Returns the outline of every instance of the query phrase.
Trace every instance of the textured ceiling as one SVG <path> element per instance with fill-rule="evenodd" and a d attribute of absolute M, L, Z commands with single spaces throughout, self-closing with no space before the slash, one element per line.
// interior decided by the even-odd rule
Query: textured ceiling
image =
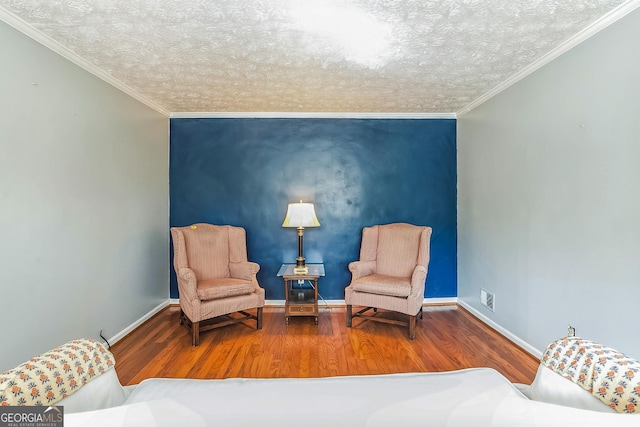
<path fill-rule="evenodd" d="M 314 112 L 453 113 L 459 111 L 623 3 L 623 0 L 334 0 L 0 0 L 0 6 L 141 95 L 170 112 Z"/>

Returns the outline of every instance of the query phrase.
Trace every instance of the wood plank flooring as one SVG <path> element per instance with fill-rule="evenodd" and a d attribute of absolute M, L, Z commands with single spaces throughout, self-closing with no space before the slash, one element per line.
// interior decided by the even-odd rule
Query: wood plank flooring
<path fill-rule="evenodd" d="M 444 371 L 475 367 L 492 367 L 513 382 L 530 383 L 535 375 L 539 361 L 481 322 L 460 306 L 425 306 L 423 319 L 418 322 L 415 341 L 408 340 L 407 331 L 402 327 L 354 319 L 353 328 L 346 328 L 345 307 L 321 307 L 318 326 L 312 317 L 292 317 L 286 326 L 283 307 L 265 307 L 262 331 L 255 330 L 255 320 L 202 333 L 199 347 L 191 347 L 190 330 L 179 324 L 179 309 L 176 305 L 166 308 L 114 345 L 111 350 L 116 357 L 116 369 L 122 383 L 126 385 L 135 384 L 149 377 L 182 378 L 224 378 L 235 377 L 258 378 L 310 377 Z"/>

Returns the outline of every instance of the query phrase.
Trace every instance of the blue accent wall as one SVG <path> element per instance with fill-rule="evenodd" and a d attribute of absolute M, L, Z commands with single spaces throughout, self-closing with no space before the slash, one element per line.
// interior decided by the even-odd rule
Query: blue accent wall
<path fill-rule="evenodd" d="M 449 119 L 212 119 L 170 119 L 170 226 L 183 226 L 200 222 L 241 226 L 247 230 L 248 259 L 261 265 L 257 280 L 265 290 L 267 299 L 284 299 L 283 281 L 275 275 L 282 263 L 294 263 L 297 255 L 297 235 L 295 229 L 281 227 L 288 203 L 301 200 L 313 202 L 322 227 L 305 229 L 304 252 L 307 263 L 325 263 L 326 276 L 319 281 L 319 293 L 326 299 L 344 299 L 344 289 L 350 282 L 348 263 L 358 259 L 362 228 L 370 225 L 401 222 L 432 226 L 431 255 L 425 297 L 453 297 L 457 295 L 456 250 L 456 120 Z M 171 298 L 178 298 L 176 275 L 171 267 Z"/>

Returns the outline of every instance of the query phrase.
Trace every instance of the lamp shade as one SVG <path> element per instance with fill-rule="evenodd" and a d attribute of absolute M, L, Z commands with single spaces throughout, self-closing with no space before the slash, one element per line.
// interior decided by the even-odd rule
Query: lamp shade
<path fill-rule="evenodd" d="M 306 203 L 301 202 L 297 203 L 292 203 L 288 204 L 288 208 L 282 227 L 296 227 L 294 228 L 303 227 L 318 227 L 320 224 L 316 216 L 314 206 L 312 203 Z"/>

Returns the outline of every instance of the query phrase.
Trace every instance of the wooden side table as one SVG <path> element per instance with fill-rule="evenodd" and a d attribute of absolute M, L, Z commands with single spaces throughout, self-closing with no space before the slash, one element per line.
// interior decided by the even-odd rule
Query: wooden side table
<path fill-rule="evenodd" d="M 318 325 L 318 278 L 325 275 L 324 264 L 308 264 L 309 270 L 307 274 L 294 274 L 293 270 L 296 264 L 283 264 L 277 274 L 278 277 L 283 277 L 285 289 L 285 319 L 288 326 L 289 316 L 306 316 L 315 317 L 315 324 Z"/>

